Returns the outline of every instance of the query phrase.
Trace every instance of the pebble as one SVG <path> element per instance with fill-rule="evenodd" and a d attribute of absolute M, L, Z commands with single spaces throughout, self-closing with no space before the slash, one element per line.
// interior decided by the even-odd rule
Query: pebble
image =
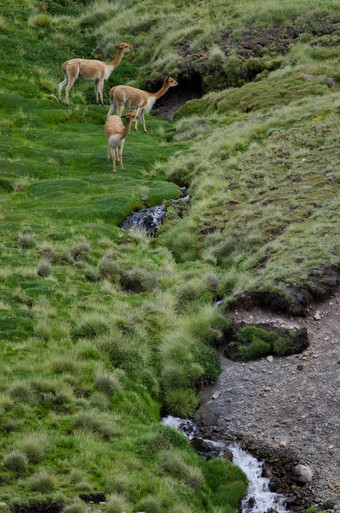
<path fill-rule="evenodd" d="M 222 391 L 218 391 L 216 392 L 212 395 L 212 399 L 216 399 L 220 396 L 221 392 Z"/>
<path fill-rule="evenodd" d="M 321 319 L 321 315 L 319 310 L 317 310 L 314 316 L 315 321 L 316 320 L 320 320 Z"/>
<path fill-rule="evenodd" d="M 272 363 L 274 359 L 272 355 L 268 355 L 270 356 L 267 356 L 267 360 L 268 362 Z"/>

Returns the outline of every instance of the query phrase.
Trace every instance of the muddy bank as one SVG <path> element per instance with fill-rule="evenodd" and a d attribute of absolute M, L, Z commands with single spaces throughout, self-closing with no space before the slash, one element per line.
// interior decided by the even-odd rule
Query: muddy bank
<path fill-rule="evenodd" d="M 306 316 L 308 312 L 308 306 L 314 301 L 320 301 L 324 300 L 337 290 L 340 284 L 340 264 L 335 265 L 326 266 L 321 269 L 311 271 L 306 279 L 300 284 L 295 286 L 287 286 L 285 293 L 280 293 L 272 291 L 253 291 L 247 292 L 238 296 L 233 303 L 229 305 L 227 311 L 248 310 L 258 307 L 267 309 L 274 312 L 281 312 L 299 316 Z"/>
<path fill-rule="evenodd" d="M 333 511 L 340 511 L 340 443 L 339 422 L 340 400 L 340 294 L 338 290 L 322 304 L 316 303 L 306 308 L 306 317 L 302 319 L 290 315 L 270 313 L 258 307 L 249 310 L 237 309 L 230 313 L 233 321 L 260 324 L 269 324 L 288 329 L 307 329 L 310 347 L 302 353 L 285 357 L 264 358 L 246 363 L 232 361 L 221 355 L 223 370 L 216 384 L 202 392 L 201 405 L 194 420 L 210 429 L 216 429 L 215 436 L 241 440 L 256 454 L 262 451 L 264 457 L 270 463 L 270 453 L 275 459 L 279 453 L 280 464 L 275 464 L 272 468 L 281 475 L 285 474 L 281 461 L 285 453 L 289 463 L 286 471 L 291 476 L 292 465 L 298 462 L 311 470 L 312 475 L 311 482 L 304 485 L 292 483 L 292 502 L 297 504 L 294 508 L 316 504 L 322 508 L 334 504 Z M 276 480 L 276 485 L 286 487 L 287 479 L 282 483 Z"/>

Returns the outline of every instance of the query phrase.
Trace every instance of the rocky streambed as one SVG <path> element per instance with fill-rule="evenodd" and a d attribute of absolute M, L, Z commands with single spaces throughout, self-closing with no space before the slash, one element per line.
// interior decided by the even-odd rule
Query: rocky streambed
<path fill-rule="evenodd" d="M 276 491 L 288 494 L 288 503 L 294 511 L 303 511 L 312 504 L 316 504 L 323 510 L 340 512 L 340 352 L 340 293 L 336 292 L 322 304 L 315 304 L 309 307 L 305 318 L 297 318 L 283 314 L 277 315 L 258 308 L 234 311 L 229 314 L 235 323 L 267 324 L 288 329 L 307 329 L 310 346 L 303 353 L 282 357 L 270 357 L 244 363 L 229 360 L 221 354 L 223 370 L 216 384 L 204 390 L 201 399 L 201 405 L 195 417 L 197 422 L 205 427 L 205 433 L 232 440 L 239 440 L 242 446 L 267 462 L 264 471 L 271 478 L 271 487 Z"/>

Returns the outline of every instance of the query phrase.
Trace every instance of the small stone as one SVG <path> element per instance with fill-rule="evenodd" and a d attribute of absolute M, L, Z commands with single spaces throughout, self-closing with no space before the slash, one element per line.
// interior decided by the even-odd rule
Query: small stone
<path fill-rule="evenodd" d="M 216 392 L 212 395 L 212 399 L 216 399 L 220 396 L 221 392 L 222 391 L 218 391 Z"/>
<path fill-rule="evenodd" d="M 303 365 L 302 364 L 298 364 L 297 367 L 298 370 L 301 371 L 303 370 Z"/>
<path fill-rule="evenodd" d="M 309 483 L 311 482 L 313 477 L 313 472 L 312 470 L 309 466 L 305 465 L 299 464 L 294 467 L 294 477 L 296 481 L 304 483 Z"/>
<path fill-rule="evenodd" d="M 279 445 L 280 447 L 284 448 L 286 447 L 288 442 L 285 440 L 284 440 L 280 442 Z"/>
<path fill-rule="evenodd" d="M 272 363 L 274 359 L 272 355 L 268 355 L 270 356 L 267 356 L 267 360 L 268 362 Z"/>
<path fill-rule="evenodd" d="M 320 320 L 321 318 L 320 312 L 318 309 L 314 315 L 314 319 L 316 320 Z"/>

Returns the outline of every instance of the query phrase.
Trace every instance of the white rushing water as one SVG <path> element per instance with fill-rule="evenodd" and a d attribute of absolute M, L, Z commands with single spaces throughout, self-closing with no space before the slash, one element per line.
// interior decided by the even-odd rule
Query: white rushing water
<path fill-rule="evenodd" d="M 241 449 L 236 443 L 228 446 L 222 442 L 215 442 L 211 440 L 202 439 L 208 446 L 214 448 L 219 456 L 222 456 L 228 448 L 233 454 L 233 463 L 242 469 L 248 479 L 249 483 L 246 495 L 242 501 L 241 506 L 242 513 L 265 513 L 269 512 L 286 513 L 290 513 L 284 506 L 285 499 L 282 495 L 269 491 L 269 479 L 262 477 L 262 471 L 263 463 L 259 461 L 249 453 Z M 193 422 L 187 419 L 183 419 L 169 415 L 161 420 L 164 425 L 178 429 L 186 436 L 190 439 L 197 438 L 201 438 L 199 427 Z"/>

